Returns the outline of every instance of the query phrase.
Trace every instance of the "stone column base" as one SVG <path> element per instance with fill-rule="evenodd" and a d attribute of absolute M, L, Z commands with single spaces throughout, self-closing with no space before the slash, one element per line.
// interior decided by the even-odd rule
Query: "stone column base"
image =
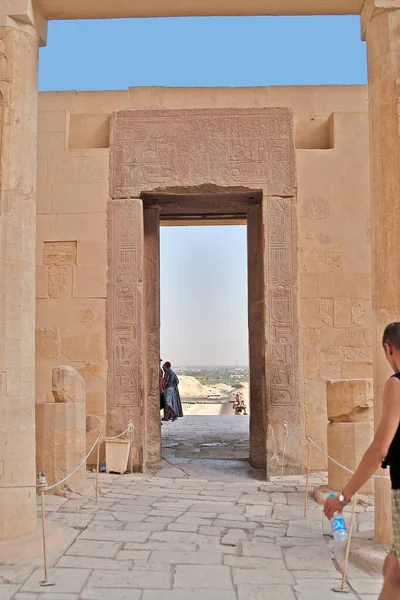
<path fill-rule="evenodd" d="M 352 565 L 373 577 L 382 574 L 382 566 L 387 554 L 386 550 L 380 545 L 374 542 L 372 538 L 372 532 L 365 532 L 362 537 L 356 537 L 352 539 L 349 558 L 351 568 Z M 344 566 L 344 554 L 342 549 L 336 547 L 334 550 L 335 557 L 340 570 L 342 573 Z"/>
<path fill-rule="evenodd" d="M 328 449 L 328 453 L 332 458 L 353 471 L 355 471 L 365 452 L 372 441 L 373 437 L 373 423 L 369 421 L 357 423 L 342 423 L 330 422 L 327 429 Z M 330 487 L 338 491 L 342 490 L 352 475 L 331 461 L 328 461 L 328 483 Z M 374 491 L 373 480 L 371 479 L 359 490 L 361 494 L 373 495 Z"/>
<path fill-rule="evenodd" d="M 41 521 L 39 521 L 36 530 L 31 534 L 6 541 L 0 541 L 0 564 L 11 565 L 24 561 L 39 558 L 43 555 L 43 547 L 42 528 Z M 63 530 L 58 523 L 52 521 L 46 520 L 46 547 L 48 556 L 62 549 L 65 544 L 70 542 L 67 538 Z"/>

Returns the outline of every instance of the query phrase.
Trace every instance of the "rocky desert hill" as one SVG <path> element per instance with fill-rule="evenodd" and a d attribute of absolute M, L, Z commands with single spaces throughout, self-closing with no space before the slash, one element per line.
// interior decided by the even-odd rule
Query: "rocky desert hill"
<path fill-rule="evenodd" d="M 206 398 L 210 395 L 220 395 L 223 397 L 229 397 L 234 395 L 235 389 L 228 385 L 222 383 L 209 386 L 201 384 L 195 377 L 179 375 L 180 383 L 179 387 L 181 398 Z M 246 399 L 248 396 L 248 383 L 242 383 L 241 390 Z"/>

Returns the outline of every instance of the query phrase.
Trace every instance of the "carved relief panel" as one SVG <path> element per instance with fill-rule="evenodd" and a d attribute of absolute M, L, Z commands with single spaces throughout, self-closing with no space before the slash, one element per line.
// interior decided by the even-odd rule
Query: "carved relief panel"
<path fill-rule="evenodd" d="M 111 119 L 111 158 L 110 197 L 115 198 L 138 198 L 142 191 L 181 186 L 196 186 L 211 183 L 221 186 L 244 186 L 254 189 L 265 189 L 269 195 L 288 197 L 295 195 L 294 151 L 292 114 L 288 108 L 265 108 L 261 109 L 236 109 L 162 110 L 122 110 L 114 112 Z"/>
<path fill-rule="evenodd" d="M 269 197 L 267 207 L 268 253 L 268 264 L 267 273 L 269 292 L 269 306 L 268 359 L 267 363 L 270 404 L 278 406 L 295 406 L 299 403 L 297 382 L 299 377 L 297 349 L 298 334 L 296 291 L 296 240 L 294 236 L 296 224 L 294 206 L 287 198 Z"/>
<path fill-rule="evenodd" d="M 143 226 L 142 203 L 138 201 L 125 201 L 110 202 L 109 207 L 108 232 L 109 236 L 108 260 L 109 268 L 108 279 L 107 342 L 109 367 L 107 409 L 109 430 L 123 426 L 132 418 L 132 409 L 139 407 L 142 386 L 140 372 L 142 355 L 140 343 L 143 320 L 142 309 L 143 285 Z"/>

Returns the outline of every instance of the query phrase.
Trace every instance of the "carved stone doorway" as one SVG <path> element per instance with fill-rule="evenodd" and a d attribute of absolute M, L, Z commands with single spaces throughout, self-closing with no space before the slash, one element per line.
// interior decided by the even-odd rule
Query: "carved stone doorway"
<path fill-rule="evenodd" d="M 290 110 L 265 108 L 233 110 L 121 110 L 112 115 L 111 126 L 110 201 L 109 205 L 108 352 L 109 367 L 107 409 L 108 431 L 114 433 L 131 418 L 136 423 L 135 462 L 138 469 L 150 468 L 159 462 L 161 450 L 158 375 L 160 347 L 159 234 L 160 221 L 203 218 L 221 220 L 242 219 L 248 225 L 250 377 L 250 459 L 253 467 L 266 467 L 268 476 L 277 471 L 277 453 L 285 420 L 297 430 L 299 423 L 297 284 L 297 235 L 293 119 Z M 289 458 L 295 466 L 299 461 L 299 447 L 291 448 Z"/>

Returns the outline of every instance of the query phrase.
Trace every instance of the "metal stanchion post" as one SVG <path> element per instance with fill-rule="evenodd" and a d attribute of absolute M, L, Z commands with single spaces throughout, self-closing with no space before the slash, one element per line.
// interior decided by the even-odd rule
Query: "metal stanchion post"
<path fill-rule="evenodd" d="M 307 515 L 308 501 L 309 479 L 310 464 L 311 448 L 311 438 L 308 437 L 308 446 L 307 461 L 306 482 L 305 496 L 304 509 L 304 516 L 306 519 Z"/>
<path fill-rule="evenodd" d="M 130 473 L 133 474 L 133 453 L 134 435 L 134 428 L 133 423 L 131 420 L 129 424 L 130 428 Z"/>
<path fill-rule="evenodd" d="M 348 534 L 348 538 L 345 550 L 345 558 L 343 570 L 343 574 L 341 586 L 340 588 L 334 588 L 333 591 L 343 593 L 349 593 L 345 588 L 347 577 L 347 573 L 349 558 L 352 535 L 354 523 L 355 515 L 356 500 L 357 494 L 355 494 L 353 499 L 353 503 L 351 520 L 349 529 Z"/>
<path fill-rule="evenodd" d="M 342 584 L 341 588 L 343 592 L 346 581 L 349 557 L 351 541 L 352 537 L 354 523 L 355 515 L 356 502 L 357 494 L 354 495 L 351 521 L 348 535 L 348 539 L 345 552 L 345 560 L 343 573 Z"/>
<path fill-rule="evenodd" d="M 282 456 L 282 460 L 281 477 L 283 480 L 284 472 L 285 455 L 286 447 L 286 441 L 288 434 L 287 428 L 287 424 L 285 422 L 284 427 L 283 441 Z"/>
<path fill-rule="evenodd" d="M 46 537 L 46 532 L 45 509 L 44 492 L 47 487 L 47 482 L 45 474 L 41 470 L 38 474 L 38 480 L 40 485 L 41 491 L 41 506 L 42 528 L 43 547 L 44 569 L 44 581 L 40 582 L 40 586 L 44 587 L 53 586 L 54 584 L 49 582 L 48 577 L 47 560 Z"/>
<path fill-rule="evenodd" d="M 99 479 L 100 459 L 100 444 L 101 440 L 99 437 L 97 445 L 97 452 L 96 473 L 96 477 L 95 502 L 96 506 L 98 504 L 99 486 Z"/>

